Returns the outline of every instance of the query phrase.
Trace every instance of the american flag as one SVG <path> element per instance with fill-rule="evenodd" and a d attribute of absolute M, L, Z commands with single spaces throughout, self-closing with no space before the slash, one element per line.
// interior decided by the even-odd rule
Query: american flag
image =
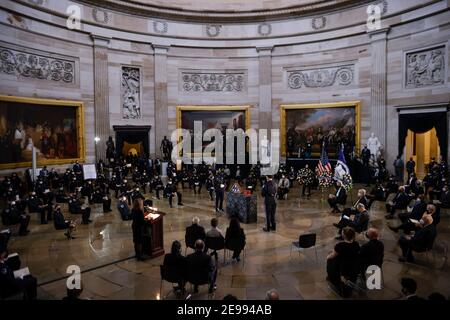
<path fill-rule="evenodd" d="M 329 162 L 327 154 L 324 146 L 323 145 L 322 150 L 321 157 L 317 166 L 315 170 L 316 171 L 316 175 L 319 176 L 325 172 L 331 173 L 332 171 L 331 165 Z"/>

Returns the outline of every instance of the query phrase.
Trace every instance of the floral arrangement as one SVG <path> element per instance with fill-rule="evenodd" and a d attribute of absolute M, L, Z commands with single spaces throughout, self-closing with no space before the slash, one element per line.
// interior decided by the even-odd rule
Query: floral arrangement
<path fill-rule="evenodd" d="M 318 177 L 319 186 L 323 188 L 327 188 L 333 186 L 333 178 L 331 172 L 324 171 L 324 172 L 319 175 L 318 175 L 317 179 Z"/>
<path fill-rule="evenodd" d="M 353 186 L 353 182 L 352 178 L 350 174 L 347 173 L 342 176 L 342 185 L 346 191 L 347 192 L 351 190 Z"/>
<path fill-rule="evenodd" d="M 299 178 L 297 178 L 300 184 L 311 185 L 314 183 L 314 174 L 311 169 L 307 168 L 301 168 L 303 169 L 299 170 L 298 177 Z"/>

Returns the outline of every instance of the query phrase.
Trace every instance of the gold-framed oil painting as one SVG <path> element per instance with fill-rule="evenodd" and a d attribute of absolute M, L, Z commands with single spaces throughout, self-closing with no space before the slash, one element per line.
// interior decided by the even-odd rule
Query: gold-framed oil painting
<path fill-rule="evenodd" d="M 320 158 L 322 147 L 324 144 L 329 157 L 336 157 L 343 143 L 347 153 L 351 151 L 358 152 L 360 147 L 360 113 L 361 101 L 346 101 L 348 102 L 308 104 L 288 104 L 280 106 L 281 147 L 283 156 L 288 157 Z"/>
<path fill-rule="evenodd" d="M 38 166 L 71 163 L 77 160 L 81 162 L 85 161 L 84 120 L 83 102 L 75 101 L 21 97 L 0 95 L 0 169 L 6 169 L 31 166 L 32 156 L 32 147 L 36 148 Z"/>
<path fill-rule="evenodd" d="M 247 105 L 239 106 L 235 105 L 231 106 L 216 106 L 210 105 L 212 106 L 177 106 L 176 113 L 177 129 L 183 129 L 188 130 L 191 134 L 191 138 L 194 139 L 194 121 L 202 121 L 202 134 L 207 130 L 212 128 L 219 129 L 225 137 L 226 129 L 235 129 L 233 130 L 241 129 L 245 131 L 250 128 L 250 110 L 251 106 Z M 204 142 L 203 147 L 204 147 L 211 142 Z"/>

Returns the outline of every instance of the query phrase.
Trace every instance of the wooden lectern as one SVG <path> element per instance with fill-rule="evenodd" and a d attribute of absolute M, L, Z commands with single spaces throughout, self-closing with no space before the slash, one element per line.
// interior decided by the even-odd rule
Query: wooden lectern
<path fill-rule="evenodd" d="M 150 211 L 145 217 L 147 225 L 150 229 L 150 238 L 147 245 L 144 245 L 144 254 L 148 254 L 152 258 L 160 256 L 164 254 L 163 227 L 163 217 L 164 213 L 154 211 Z"/>

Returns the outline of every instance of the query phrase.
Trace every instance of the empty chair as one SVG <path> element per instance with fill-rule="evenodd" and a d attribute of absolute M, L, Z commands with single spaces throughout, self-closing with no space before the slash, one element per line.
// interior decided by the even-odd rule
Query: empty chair
<path fill-rule="evenodd" d="M 318 260 L 316 245 L 316 235 L 315 233 L 312 233 L 308 234 L 304 234 L 299 236 L 299 240 L 297 241 L 292 242 L 290 254 L 290 258 L 292 255 L 293 248 L 296 248 L 300 256 L 300 251 L 304 251 L 306 249 L 310 248 L 314 248 L 315 252 L 316 260 L 316 264 Z"/>

